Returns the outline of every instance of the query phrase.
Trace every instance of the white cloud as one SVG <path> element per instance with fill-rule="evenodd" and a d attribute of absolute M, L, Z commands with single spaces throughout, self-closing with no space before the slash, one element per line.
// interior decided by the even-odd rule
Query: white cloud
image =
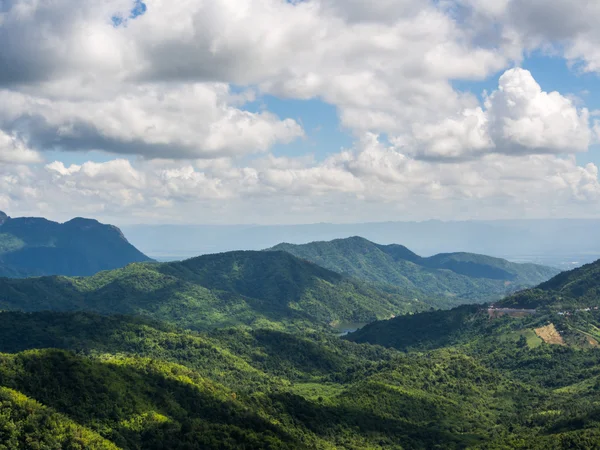
<path fill-rule="evenodd" d="M 581 64 L 581 70 L 600 73 L 600 31 L 597 25 L 600 18 L 600 3 L 593 1 L 574 2 L 567 0 L 454 0 L 448 3 L 458 3 L 467 6 L 472 14 L 472 18 L 478 20 L 482 28 L 501 30 L 501 34 L 528 50 L 540 49 L 556 54 L 564 55 L 572 64 Z"/>
<path fill-rule="evenodd" d="M 27 147 L 25 143 L 18 137 L 14 135 L 11 136 L 0 130 L 0 164 L 25 164 L 34 163 L 42 161 L 41 155 Z"/>
<path fill-rule="evenodd" d="M 482 104 L 474 94 L 454 89 L 454 80 L 483 80 L 514 65 L 526 49 L 562 52 L 572 63 L 583 62 L 585 71 L 600 71 L 599 7 L 590 1 L 578 9 L 565 0 L 548 2 L 524 0 L 380 0 L 243 1 L 229 0 L 147 0 L 147 13 L 135 19 L 127 19 L 133 0 L 66 0 L 44 1 L 8 0 L 0 8 L 0 206 L 20 212 L 71 211 L 106 216 L 157 218 L 190 217 L 199 222 L 214 217 L 237 221 L 293 220 L 386 219 L 390 216 L 455 218 L 474 210 L 498 216 L 514 213 L 541 215 L 561 206 L 565 214 L 590 211 L 600 203 L 597 166 L 578 166 L 570 154 L 587 150 L 595 134 L 600 138 L 598 121 L 590 126 L 589 113 L 565 93 L 543 92 L 529 71 L 510 69 L 501 76 L 498 87 Z M 299 122 L 264 111 L 252 112 L 247 104 L 265 94 L 304 99 L 318 98 L 338 108 L 340 123 L 356 137 L 356 145 L 320 161 L 312 157 L 275 157 L 268 152 L 277 144 L 288 143 L 305 135 Z M 119 155 L 114 160 L 73 165 L 58 161 L 40 167 L 44 151 L 57 149 L 73 152 L 95 149 Z M 118 27 L 111 20 L 117 15 L 126 20 Z M 130 162 L 121 155 L 140 155 Z"/>
<path fill-rule="evenodd" d="M 366 130 L 402 132 L 416 119 L 440 119 L 473 100 L 454 92 L 448 78 L 480 79 L 502 68 L 508 62 L 502 50 L 475 45 L 455 21 L 432 3 L 413 0 L 389 0 L 381 3 L 345 2 L 330 0 L 291 3 L 280 0 L 258 0 L 249 4 L 233 0 L 168 2 L 164 0 L 148 0 L 146 14 L 115 28 L 110 17 L 119 12 L 124 17 L 132 2 L 113 0 L 102 2 L 62 0 L 50 3 L 12 0 L 5 8 L 0 33 L 0 44 L 5 50 L 0 58 L 0 82 L 29 95 L 16 103 L 27 110 L 41 108 L 27 124 L 43 128 L 33 135 L 39 147 L 62 145 L 70 149 L 100 146 L 115 153 L 128 153 L 137 148 L 149 157 L 197 156 L 209 157 L 249 152 L 255 146 L 260 152 L 277 142 L 286 142 L 302 134 L 297 124 L 289 119 L 281 121 L 267 113 L 253 114 L 229 106 L 236 101 L 214 82 L 259 85 L 263 92 L 298 98 L 320 97 L 339 108 L 343 124 L 361 133 Z M 189 116 L 172 104 L 186 103 Z M 12 122 L 2 125 L 6 130 L 19 124 Z M 199 148 L 189 148 L 194 141 Z"/>
<path fill-rule="evenodd" d="M 590 121 L 590 112 L 585 108 L 578 109 L 573 100 L 556 92 L 544 92 L 529 71 L 519 68 L 514 68 L 505 72 L 499 79 L 499 87 L 485 99 L 484 107 L 466 108 L 457 115 L 448 117 L 439 122 L 414 123 L 411 135 L 396 137 L 396 139 L 406 143 L 406 151 L 418 158 L 438 160 L 454 160 L 480 158 L 488 153 L 521 154 L 544 154 L 548 153 L 565 154 L 587 151 L 593 137 Z"/>
<path fill-rule="evenodd" d="M 103 163 L 87 162 L 81 165 L 72 165 L 66 168 L 63 163 L 56 161 L 50 164 L 46 165 L 46 169 L 58 178 L 66 177 L 70 177 L 77 181 L 79 187 L 92 188 L 105 188 L 110 189 L 111 187 L 143 189 L 146 186 L 144 174 L 133 168 L 131 164 L 128 160 L 118 159 Z"/>
<path fill-rule="evenodd" d="M 454 162 L 440 162 L 414 159 L 393 145 L 383 144 L 376 135 L 368 134 L 354 147 L 320 162 L 305 158 L 300 159 L 267 157 L 247 165 L 236 165 L 224 160 L 211 166 L 202 162 L 199 166 L 183 161 L 142 161 L 132 164 L 125 160 L 113 160 L 103 163 L 87 163 L 66 167 L 57 161 L 36 170 L 17 165 L 0 167 L 0 188 L 8 211 L 67 211 L 70 215 L 91 214 L 109 218 L 118 216 L 125 220 L 220 222 L 225 220 L 239 222 L 299 222 L 326 220 L 388 220 L 399 215 L 405 219 L 439 218 L 444 219 L 470 218 L 475 210 L 478 216 L 497 217 L 499 212 L 504 216 L 543 217 L 553 210 L 562 210 L 565 214 L 588 215 L 600 206 L 600 186 L 596 165 L 578 166 L 574 158 L 551 155 L 516 155 L 488 154 L 478 159 Z"/>
<path fill-rule="evenodd" d="M 30 144 L 40 149 L 55 148 L 74 151 L 95 149 L 124 154 L 138 154 L 150 158 L 202 158 L 260 152 L 264 152 L 277 142 L 288 142 L 303 135 L 303 129 L 292 119 L 281 120 L 269 112 L 253 113 L 227 105 L 230 94 L 228 86 L 221 84 L 195 84 L 172 87 L 148 85 L 130 86 L 128 91 L 120 93 L 117 97 L 101 100 L 57 100 L 29 95 L 7 90 L 0 91 L 0 102 L 4 106 L 0 114 L 0 126 L 17 130 L 28 138 Z"/>
<path fill-rule="evenodd" d="M 512 69 L 503 74 L 499 81 L 499 90 L 491 94 L 486 101 L 486 105 L 490 127 L 490 134 L 500 151 L 508 153 L 516 152 L 545 153 L 569 153 L 587 150 L 591 139 L 588 109 L 578 111 L 572 101 L 557 92 L 544 93 L 529 71 L 521 69 Z"/>

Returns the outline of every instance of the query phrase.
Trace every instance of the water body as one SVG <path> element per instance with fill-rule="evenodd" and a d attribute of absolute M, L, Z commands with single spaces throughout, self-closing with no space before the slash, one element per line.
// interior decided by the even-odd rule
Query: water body
<path fill-rule="evenodd" d="M 333 328 L 339 332 L 339 336 L 344 336 L 350 333 L 354 332 L 368 324 L 366 323 L 350 322 L 342 322 L 333 327 Z"/>

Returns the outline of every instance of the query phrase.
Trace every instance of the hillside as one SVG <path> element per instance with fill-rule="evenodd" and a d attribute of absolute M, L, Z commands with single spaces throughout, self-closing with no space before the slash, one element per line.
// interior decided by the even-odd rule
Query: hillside
<path fill-rule="evenodd" d="M 70 419 L 16 391 L 0 386 L 0 444 L 4 449 L 23 450 L 33 448 L 38 449 L 66 449 L 119 450 L 116 445 Z"/>
<path fill-rule="evenodd" d="M 0 313 L 0 422 L 0 441 L 11 423 L 19 424 L 11 430 L 12 448 L 31 448 L 26 442 L 45 442 L 60 435 L 61 444 L 74 434 L 88 444 L 63 448 L 82 448 L 257 449 L 366 449 L 437 448 L 443 442 L 443 448 L 522 449 L 599 448 L 597 390 L 599 351 L 554 351 L 555 347 L 528 349 L 508 343 L 500 351 L 512 351 L 512 363 L 492 367 L 488 359 L 455 349 L 405 355 L 397 351 L 356 344 L 318 333 L 294 335 L 271 330 L 221 330 L 206 334 L 179 331 L 168 325 L 125 317 L 108 317 L 85 313 L 12 313 Z M 35 421 L 43 413 L 52 420 Z M 553 367 L 546 364 L 552 355 Z"/>
<path fill-rule="evenodd" d="M 451 310 L 423 312 L 371 323 L 343 338 L 356 342 L 380 345 L 404 351 L 424 351 L 456 346 L 489 351 L 496 345 L 503 346 L 505 341 L 513 341 L 524 339 L 523 343 L 536 346 L 543 343 L 578 349 L 600 348 L 600 309 L 594 305 L 598 300 L 592 296 L 582 297 L 565 297 L 562 291 L 545 291 L 541 289 L 532 289 L 508 298 L 491 306 L 485 305 L 464 305 Z M 573 279 L 573 287 L 577 290 L 577 284 Z M 551 285 L 556 286 L 554 278 Z M 590 291 L 583 291 L 589 296 Z"/>
<path fill-rule="evenodd" d="M 338 322 L 367 322 L 430 307 L 422 303 L 390 291 L 384 291 L 299 259 L 285 252 L 231 252 L 223 254 L 207 255 L 177 263 L 134 263 L 124 268 L 102 272 L 90 277 L 45 277 L 30 279 L 0 279 L 0 309 L 31 311 L 49 310 L 62 311 L 92 311 L 105 314 L 131 314 L 155 318 L 195 329 L 203 329 L 240 324 L 275 327 L 321 327 Z"/>
<path fill-rule="evenodd" d="M 19 277 L 49 275 L 84 276 L 91 275 L 100 271 L 118 268 L 134 262 L 150 261 L 150 259 L 130 244 L 118 228 L 89 219 L 77 218 L 62 224 L 39 218 L 10 218 L 4 213 L 0 212 L 0 276 L 9 277 Z"/>
<path fill-rule="evenodd" d="M 600 307 L 600 260 L 569 271 L 561 273 L 533 289 L 526 290 L 515 294 L 498 303 L 499 306 L 510 307 L 533 308 L 546 307 L 557 310 L 567 310 Z"/>
<path fill-rule="evenodd" d="M 334 271 L 371 282 L 392 284 L 402 289 L 405 294 L 419 298 L 435 299 L 437 306 L 454 306 L 460 304 L 497 300 L 509 293 L 522 288 L 536 285 L 557 274 L 559 270 L 553 268 L 531 264 L 519 264 L 492 257 L 467 253 L 452 253 L 440 254 L 425 258 L 418 255 L 401 245 L 379 245 L 359 237 L 353 237 L 325 242 L 315 242 L 303 245 L 279 244 L 272 250 L 281 250 L 315 263 Z"/>

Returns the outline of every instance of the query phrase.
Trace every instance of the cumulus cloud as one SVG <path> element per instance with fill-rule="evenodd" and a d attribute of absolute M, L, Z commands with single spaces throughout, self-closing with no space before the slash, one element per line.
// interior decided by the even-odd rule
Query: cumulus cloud
<path fill-rule="evenodd" d="M 321 98 L 339 108 L 343 125 L 358 131 L 404 131 L 413 119 L 441 119 L 447 114 L 474 101 L 471 97 L 454 92 L 448 78 L 480 79 L 502 68 L 508 61 L 501 48 L 485 48 L 473 43 L 454 19 L 433 3 L 414 0 L 393 0 L 377 3 L 331 1 L 287 2 L 280 0 L 260 0 L 248 5 L 235 0 L 167 2 L 163 0 L 148 0 L 146 14 L 115 27 L 112 16 L 126 17 L 133 4 L 132 0 L 31 2 L 12 0 L 4 6 L 0 28 L 0 43 L 4 50 L 0 59 L 0 82 L 27 97 L 3 101 L 18 108 L 3 126 L 4 130 L 27 125 L 32 133 L 32 141 L 40 148 L 60 146 L 70 150 L 102 147 L 116 153 L 129 153 L 135 148 L 151 157 L 208 157 L 249 152 L 251 147 L 262 151 L 277 142 L 287 142 L 303 133 L 296 122 L 288 119 L 280 120 L 267 113 L 252 114 L 232 106 L 231 95 L 222 96 L 222 87 L 214 82 L 257 85 L 263 93 L 296 98 Z"/>
<path fill-rule="evenodd" d="M 264 152 L 277 142 L 288 142 L 303 135 L 302 127 L 292 119 L 281 120 L 269 112 L 252 113 L 227 105 L 230 94 L 228 86 L 221 84 L 195 84 L 172 87 L 156 86 L 131 86 L 129 91 L 121 93 L 117 97 L 100 100 L 57 100 L 6 90 L 0 91 L 0 101 L 4 106 L 0 114 L 0 126 L 18 131 L 28 139 L 30 145 L 40 149 L 55 148 L 74 151 L 85 150 L 98 150 L 126 154 L 138 154 L 151 158 L 202 158 L 260 152 Z"/>
<path fill-rule="evenodd" d="M 91 188 L 105 188 L 110 189 L 111 187 L 143 189 L 145 186 L 145 178 L 144 174 L 134 169 L 128 160 L 118 159 L 103 163 L 87 162 L 81 165 L 71 165 L 67 168 L 63 163 L 56 161 L 47 165 L 45 168 L 57 178 L 66 177 L 72 178 L 76 183 L 78 187 Z"/>
<path fill-rule="evenodd" d="M 470 25 L 473 26 L 476 19 L 482 28 L 493 30 L 505 40 L 509 40 L 522 49 L 533 50 L 540 49 L 565 56 L 571 64 L 578 64 L 581 70 L 591 72 L 600 72 L 600 33 L 597 24 L 600 19 L 600 3 L 593 1 L 585 1 L 574 3 L 568 0 L 458 0 L 445 3 L 460 4 L 466 6 L 471 20 Z"/>
<path fill-rule="evenodd" d="M 579 109 L 572 99 L 557 92 L 544 92 L 529 71 L 519 68 L 507 70 L 500 78 L 498 88 L 485 98 L 484 107 L 468 108 L 437 123 L 414 123 L 411 135 L 406 138 L 409 152 L 419 159 L 456 160 L 478 158 L 490 153 L 517 154 L 544 154 L 548 153 L 567 154 L 586 151 L 593 140 L 593 131 L 590 125 L 590 112 L 585 108 Z"/>
<path fill-rule="evenodd" d="M 499 82 L 499 90 L 490 95 L 486 102 L 486 106 L 490 124 L 490 133 L 497 146 L 504 152 L 516 152 L 525 151 L 543 153 L 569 153 L 587 150 L 591 139 L 588 110 L 584 108 L 579 112 L 572 101 L 557 92 L 544 93 L 529 71 L 521 69 L 511 69 L 501 76 Z"/>
<path fill-rule="evenodd" d="M 489 154 L 476 160 L 449 163 L 414 159 L 372 134 L 363 137 L 356 146 L 321 161 L 269 157 L 248 165 L 222 163 L 203 167 L 182 161 L 139 161 L 135 164 L 122 160 L 66 166 L 57 161 L 35 169 L 20 165 L 0 166 L 0 191 L 4 208 L 13 211 L 63 211 L 71 215 L 87 214 L 133 221 L 144 219 L 156 221 L 228 221 L 247 222 L 337 220 L 388 220 L 396 213 L 407 219 L 434 217 L 446 219 L 471 217 L 472 211 L 493 217 L 501 209 L 506 214 L 543 217 L 550 210 L 558 208 L 573 214 L 588 212 L 600 204 L 600 186 L 597 167 L 593 164 L 578 166 L 574 158 L 551 155 L 515 155 Z"/>
<path fill-rule="evenodd" d="M 0 164 L 28 164 L 42 161 L 41 157 L 38 153 L 31 149 L 18 137 L 14 135 L 10 135 L 0 130 Z"/>

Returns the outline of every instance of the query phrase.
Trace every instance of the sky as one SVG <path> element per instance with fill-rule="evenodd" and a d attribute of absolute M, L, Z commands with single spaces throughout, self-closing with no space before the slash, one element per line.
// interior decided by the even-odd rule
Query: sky
<path fill-rule="evenodd" d="M 554 0 L 217 0 L 3 0 L 0 5 L 0 207 L 11 216 L 43 216 L 62 221 L 80 215 L 118 224 L 152 223 L 261 224 L 382 221 L 600 217 L 600 20 L 600 2 Z"/>

